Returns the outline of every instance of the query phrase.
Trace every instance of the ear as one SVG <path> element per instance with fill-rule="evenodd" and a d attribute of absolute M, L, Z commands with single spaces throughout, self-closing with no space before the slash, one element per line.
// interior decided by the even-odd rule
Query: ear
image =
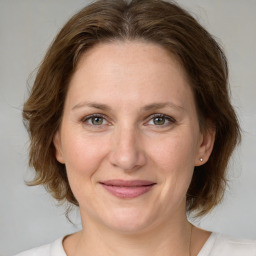
<path fill-rule="evenodd" d="M 199 141 L 198 151 L 196 157 L 195 162 L 195 166 L 199 166 L 205 164 L 208 160 L 212 152 L 215 140 L 216 129 L 215 128 L 213 125 L 208 125 L 201 133 L 201 137 Z"/>
<path fill-rule="evenodd" d="M 63 164 L 65 163 L 63 155 L 62 148 L 61 138 L 59 130 L 55 133 L 53 140 L 53 143 L 55 147 L 55 156 L 58 162 L 62 163 Z"/>

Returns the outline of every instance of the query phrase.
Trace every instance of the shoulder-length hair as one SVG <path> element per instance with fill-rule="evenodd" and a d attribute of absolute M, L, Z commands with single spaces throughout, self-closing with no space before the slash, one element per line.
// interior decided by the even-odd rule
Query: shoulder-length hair
<path fill-rule="evenodd" d="M 31 138 L 29 164 L 34 167 L 36 175 L 30 185 L 43 184 L 57 201 L 68 201 L 75 205 L 79 205 L 72 192 L 67 177 L 65 167 L 56 160 L 53 138 L 60 125 L 66 93 L 73 73 L 82 54 L 97 44 L 107 42 L 132 40 L 141 40 L 159 45 L 166 49 L 179 60 L 187 74 L 195 99 L 199 118 L 200 126 L 204 128 L 207 119 L 213 125 L 216 130 L 215 144 L 209 160 L 203 165 L 195 168 L 191 184 L 187 194 L 187 211 L 196 211 L 198 215 L 204 215 L 220 202 L 224 193 L 226 182 L 226 170 L 230 156 L 240 138 L 240 130 L 237 118 L 234 110 L 230 103 L 228 81 L 228 70 L 226 58 L 220 47 L 209 33 L 186 11 L 174 3 L 158 0 L 98 0 L 84 8 L 72 17 L 60 31 L 50 47 L 38 71 L 32 90 L 23 110 L 23 119 Z"/>

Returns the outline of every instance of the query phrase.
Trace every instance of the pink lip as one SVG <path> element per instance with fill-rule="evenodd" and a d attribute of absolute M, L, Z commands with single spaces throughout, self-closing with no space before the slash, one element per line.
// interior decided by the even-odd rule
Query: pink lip
<path fill-rule="evenodd" d="M 106 180 L 108 181 L 100 182 L 100 183 L 105 189 L 113 195 L 119 198 L 126 199 L 124 198 L 129 199 L 137 197 L 151 190 L 152 188 L 156 183 L 155 183 L 151 181 L 141 180 L 129 180 L 131 181 L 125 180 Z"/>

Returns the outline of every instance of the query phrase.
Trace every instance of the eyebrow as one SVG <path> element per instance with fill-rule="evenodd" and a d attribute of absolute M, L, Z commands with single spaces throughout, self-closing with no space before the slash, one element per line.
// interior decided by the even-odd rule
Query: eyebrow
<path fill-rule="evenodd" d="M 71 109 L 74 110 L 81 108 L 86 107 L 94 108 L 106 111 L 108 110 L 112 110 L 111 109 L 108 105 L 94 102 L 85 102 L 77 104 Z"/>
<path fill-rule="evenodd" d="M 184 110 L 184 108 L 183 107 L 170 102 L 163 102 L 159 103 L 154 103 L 144 106 L 143 109 L 145 111 L 155 110 L 160 109 L 166 107 L 173 108 L 179 110 Z"/>
<path fill-rule="evenodd" d="M 147 105 L 143 106 L 142 111 L 150 111 L 160 109 L 166 107 L 173 108 L 179 110 L 184 110 L 184 108 L 183 107 L 170 102 L 163 102 L 159 103 L 154 103 Z M 111 109 L 111 107 L 105 104 L 103 104 L 95 102 L 82 102 L 84 103 L 79 103 L 75 105 L 72 109 L 72 111 L 77 109 L 86 107 L 93 108 L 105 111 L 110 111 Z"/>

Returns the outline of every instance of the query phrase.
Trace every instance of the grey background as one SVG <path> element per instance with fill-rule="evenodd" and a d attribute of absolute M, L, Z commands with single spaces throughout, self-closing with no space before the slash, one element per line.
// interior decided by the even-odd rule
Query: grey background
<path fill-rule="evenodd" d="M 29 179 L 33 174 L 27 164 L 27 157 L 28 137 L 22 123 L 21 114 L 22 105 L 27 96 L 27 82 L 32 85 L 33 77 L 29 75 L 39 64 L 49 44 L 57 32 L 68 18 L 90 1 L 74 0 L 0 0 L 0 147 L 0 162 L 1 166 L 0 187 L 0 256 L 9 256 L 20 251 L 52 241 L 61 236 L 78 230 L 80 226 L 78 211 L 73 213 L 72 219 L 76 226 L 71 225 L 64 217 L 64 207 L 56 207 L 56 203 L 41 187 L 26 187 L 23 179 Z M 230 184 L 223 203 L 219 206 L 208 216 L 199 220 L 192 220 L 197 224 L 204 228 L 237 236 L 256 239 L 256 173 L 255 169 L 256 159 L 256 51 L 256 0 L 178 0 L 181 5 L 188 8 L 199 21 L 214 35 L 224 48 L 229 59 L 230 73 L 230 82 L 232 90 L 232 101 L 238 113 L 243 130 L 243 140 L 241 145 L 237 150 L 230 164 L 229 173 Z"/>

